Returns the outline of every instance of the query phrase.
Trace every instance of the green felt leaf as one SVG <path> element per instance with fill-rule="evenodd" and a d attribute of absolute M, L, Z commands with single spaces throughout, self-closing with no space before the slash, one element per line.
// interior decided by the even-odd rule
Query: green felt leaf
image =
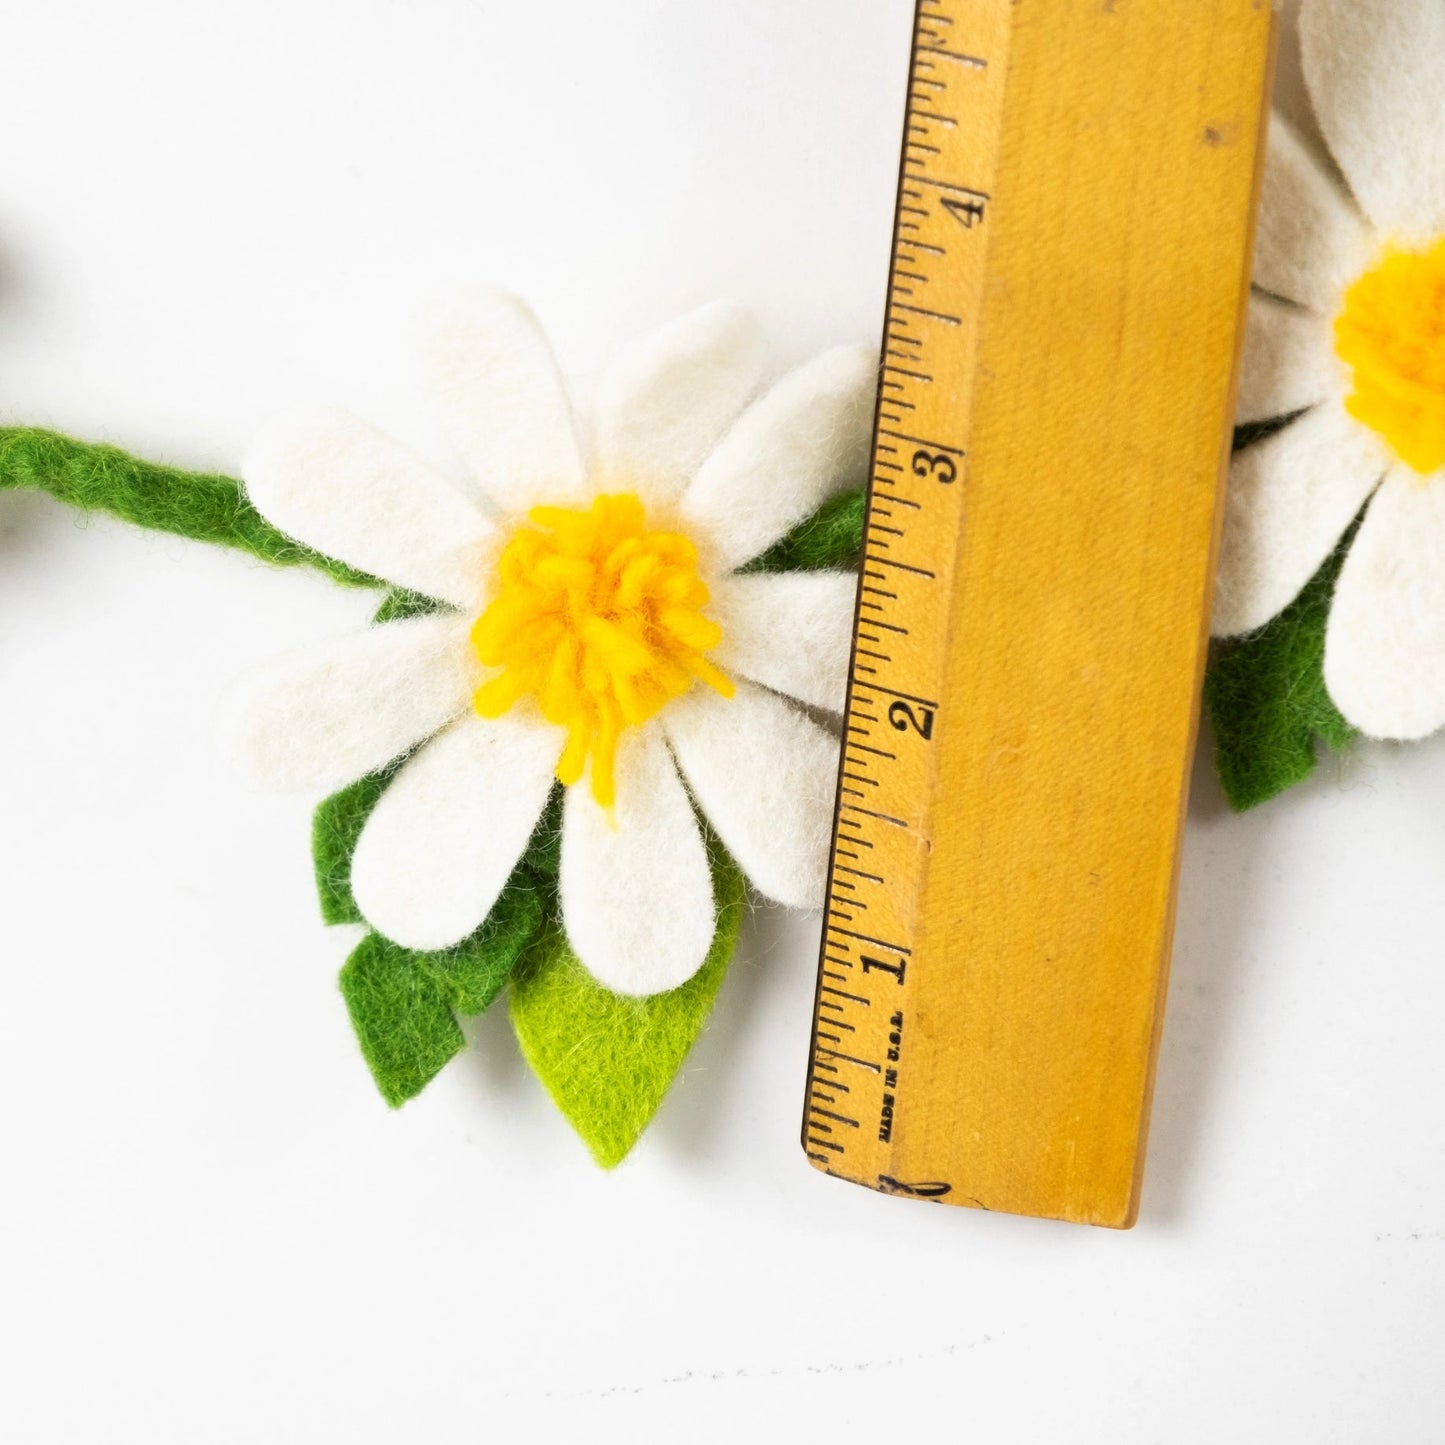
<path fill-rule="evenodd" d="M 523 861 L 486 921 L 474 935 L 453 949 L 427 953 L 409 951 L 373 932 L 362 941 L 341 972 L 340 983 L 360 1046 L 382 1096 L 395 1108 L 418 1094 L 463 1046 L 463 1037 L 453 1015 L 474 1016 L 484 1012 L 500 994 L 522 953 L 539 931 L 548 910 L 549 887 Z"/>
<path fill-rule="evenodd" d="M 323 801 L 312 816 L 312 855 L 321 914 L 327 924 L 360 923 L 364 920 L 352 893 L 350 879 L 352 856 L 364 825 L 392 777 L 405 759 L 399 759 L 387 768 L 366 776 Z"/>
<path fill-rule="evenodd" d="M 380 1092 L 393 1108 L 416 1096 L 463 1046 L 464 1040 L 442 985 L 421 963 L 418 956 L 397 948 L 376 934 L 368 935 L 353 953 L 340 973 L 340 984 L 362 1052 Z"/>
<path fill-rule="evenodd" d="M 433 598 L 402 588 L 393 588 L 387 593 L 374 616 L 373 623 L 378 624 L 431 614 L 443 610 L 443 604 Z"/>
<path fill-rule="evenodd" d="M 0 428 L 0 490 L 26 488 L 42 491 L 79 510 L 104 512 L 138 526 L 240 550 L 276 566 L 309 565 L 346 585 L 377 586 L 375 579 L 296 543 L 266 522 L 247 500 L 239 482 L 221 475 L 188 472 L 140 460 L 113 446 L 87 443 L 39 428 Z"/>
<path fill-rule="evenodd" d="M 1326 626 L 1336 580 L 1354 534 L 1353 530 L 1290 607 L 1257 633 L 1216 645 L 1206 678 L 1205 701 L 1215 735 L 1216 764 L 1229 805 L 1241 812 L 1258 806 L 1308 778 L 1317 766 L 1317 738 L 1336 751 L 1346 748 L 1357 735 L 1327 693 L 1323 672 Z"/>
<path fill-rule="evenodd" d="M 476 1016 L 487 1010 L 500 993 L 528 945 L 542 928 L 551 895 L 547 882 L 537 877 L 525 860 L 517 868 L 482 928 L 454 949 L 413 955 L 443 990 L 452 1007 L 463 1016 Z"/>
<path fill-rule="evenodd" d="M 767 572 L 842 568 L 854 564 L 862 550 L 866 505 L 866 490 L 861 489 L 834 496 L 810 517 L 741 570 L 745 572 Z"/>
<path fill-rule="evenodd" d="M 712 849 L 714 887 L 720 913 L 713 945 L 701 970 L 688 983 L 668 993 L 644 999 L 619 996 L 599 986 L 576 959 L 556 922 L 547 924 L 516 971 L 510 995 L 511 1020 L 525 1058 L 601 1166 L 610 1169 L 622 1161 L 652 1119 L 710 1013 L 735 948 L 745 903 L 745 884 L 739 869 L 719 846 Z"/>

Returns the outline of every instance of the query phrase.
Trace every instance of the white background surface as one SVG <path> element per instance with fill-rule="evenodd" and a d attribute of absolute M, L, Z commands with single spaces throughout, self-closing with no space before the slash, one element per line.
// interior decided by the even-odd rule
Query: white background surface
<path fill-rule="evenodd" d="M 1178 950 L 1143 1219 L 1129 1236 L 910 1205 L 849 1188 L 806 1169 L 797 1142 L 817 924 L 767 913 L 752 923 L 714 1021 L 657 1124 L 626 1168 L 601 1176 L 522 1067 L 500 1011 L 472 1029 L 474 1049 L 401 1114 L 380 1105 L 357 1054 L 333 979 L 352 939 L 317 922 L 307 858 L 309 801 L 248 794 L 214 757 L 210 723 L 218 693 L 239 670 L 291 643 L 358 625 L 370 600 L 204 548 L 76 519 L 42 497 L 0 495 L 0 720 L 4 953 L 0 1040 L 0 1438 L 15 1445 L 331 1441 L 972 1439 L 991 1442 L 1430 1442 L 1445 1439 L 1445 1109 L 1441 1087 L 1445 744 L 1364 754 L 1255 816 L 1229 818 L 1204 767 L 1188 830 Z M 533 297 L 582 387 L 618 340 L 714 294 L 741 296 L 769 319 L 779 365 L 879 329 L 911 4 L 904 0 L 207 0 L 34 0 L 9 7 L 0 57 L 0 420 L 42 422 L 176 462 L 234 471 L 246 436 L 291 400 L 343 400 L 434 452 L 438 430 L 414 380 L 407 339 L 417 309 L 453 282 L 500 279 Z"/>

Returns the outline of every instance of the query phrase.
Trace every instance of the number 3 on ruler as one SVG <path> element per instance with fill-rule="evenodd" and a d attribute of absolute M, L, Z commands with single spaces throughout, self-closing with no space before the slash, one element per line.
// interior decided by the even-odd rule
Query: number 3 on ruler
<path fill-rule="evenodd" d="M 895 730 L 902 732 L 908 731 L 911 727 L 924 741 L 931 741 L 933 734 L 935 715 L 933 709 L 919 705 L 917 711 L 910 702 L 896 701 L 889 707 L 888 714 L 890 723 Z"/>
<path fill-rule="evenodd" d="M 935 454 L 921 448 L 913 454 L 912 464 L 915 475 L 922 477 L 931 477 L 943 484 L 948 485 L 956 481 L 958 473 L 957 465 L 953 459 L 944 453 Z"/>

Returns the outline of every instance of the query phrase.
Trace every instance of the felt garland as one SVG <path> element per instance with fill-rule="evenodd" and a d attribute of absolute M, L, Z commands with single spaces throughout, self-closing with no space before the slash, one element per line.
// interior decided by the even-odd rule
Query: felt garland
<path fill-rule="evenodd" d="M 1330 596 L 1345 551 L 1341 548 L 1291 608 L 1252 635 L 1216 644 L 1205 689 L 1219 775 L 1229 803 L 1238 810 L 1252 809 L 1308 778 L 1315 769 L 1315 739 L 1342 750 L 1357 736 L 1330 700 L 1323 681 L 1323 651 Z M 239 480 L 215 474 L 189 472 L 136 458 L 116 447 L 78 440 L 38 428 L 0 428 L 0 488 L 40 490 L 79 510 L 103 512 L 142 527 L 239 550 L 276 566 L 312 565 L 346 586 L 381 585 L 356 570 L 294 542 L 264 520 L 246 498 Z M 369 776 L 323 803 L 316 812 L 314 845 L 323 916 L 328 923 L 363 921 L 349 890 L 349 859 L 359 832 L 390 773 Z M 819 570 L 851 565 L 861 547 L 866 497 L 861 489 L 837 495 L 746 567 L 742 573 Z M 440 604 L 416 592 L 388 590 L 374 618 L 378 624 L 434 612 Z M 1239 446 L 1248 446 L 1276 428 L 1241 428 Z"/>
<path fill-rule="evenodd" d="M 562 791 L 559 787 L 506 886 L 478 929 L 454 946 L 431 951 L 404 947 L 369 927 L 352 888 L 352 861 L 366 824 L 411 755 L 405 753 L 326 798 L 314 813 L 312 842 L 319 910 L 325 923 L 368 928 L 341 971 L 339 984 L 362 1053 L 382 1097 L 395 1108 L 417 1095 L 466 1044 L 459 1020 L 485 1012 L 510 985 L 512 1024 L 529 1063 L 599 1163 L 610 1168 L 623 1158 L 652 1118 L 711 1010 L 736 944 L 746 893 L 742 872 L 710 829 L 703 832 L 716 913 L 711 942 L 701 967 L 681 986 L 643 998 L 621 996 L 600 985 L 580 963 L 561 926 L 559 890 Z M 81 511 L 99 511 L 145 528 L 239 550 L 271 565 L 315 567 L 343 585 L 383 587 L 372 575 L 298 542 L 263 517 L 237 479 L 152 464 L 106 444 L 91 444 L 36 428 L 0 429 L 0 489 L 38 489 Z M 854 566 L 862 544 L 866 494 L 856 488 L 830 497 L 742 568 L 739 575 L 836 573 Z M 447 611 L 447 605 L 415 590 L 388 587 L 373 618 L 377 627 Z"/>
<path fill-rule="evenodd" d="M 877 366 L 868 354 L 841 347 L 799 368 L 755 400 L 760 348 L 754 322 L 737 307 L 706 307 L 627 350 L 602 381 L 594 457 L 584 458 L 557 369 L 534 317 L 513 297 L 478 295 L 440 334 L 431 362 L 457 447 L 494 508 L 481 510 L 392 439 L 341 411 L 290 419 L 267 433 L 247 464 L 246 482 L 162 466 L 37 428 L 0 428 L 0 489 L 41 489 L 69 506 L 247 553 L 273 566 L 311 566 L 343 585 L 385 589 L 369 632 L 324 653 L 284 659 L 259 679 L 227 730 L 233 753 L 278 780 L 334 789 L 313 815 L 313 858 L 322 920 L 366 929 L 340 973 L 340 989 L 376 1088 L 393 1108 L 415 1097 L 465 1045 L 461 1024 L 509 992 L 511 1023 L 525 1058 L 601 1166 L 620 1163 L 652 1118 L 706 1021 L 736 945 L 748 885 L 795 907 L 816 901 L 824 858 L 822 806 L 832 795 L 837 744 L 806 712 L 841 707 L 855 566 L 866 525 L 866 493 L 838 490 L 864 464 Z M 1356 734 L 1326 687 L 1328 621 L 1356 527 L 1285 607 L 1259 611 L 1272 582 L 1248 549 L 1228 551 L 1222 617 L 1263 619 L 1214 644 L 1205 686 L 1220 778 L 1234 808 L 1254 807 L 1311 775 L 1318 741 L 1342 750 Z M 1237 437 L 1237 481 L 1306 410 L 1320 369 L 1280 378 L 1295 355 L 1294 319 L 1259 305 L 1264 330 L 1245 357 L 1246 422 Z M 1368 305 L 1398 311 L 1404 283 L 1387 276 Z M 637 879 L 654 884 L 666 927 L 651 929 Z M 545 697 L 567 715 L 513 714 L 517 700 Z M 1433 444 L 1434 413 L 1410 420 L 1412 445 Z M 515 529 L 492 582 L 484 571 L 507 526 Z M 730 710 L 708 702 L 701 678 Z"/>

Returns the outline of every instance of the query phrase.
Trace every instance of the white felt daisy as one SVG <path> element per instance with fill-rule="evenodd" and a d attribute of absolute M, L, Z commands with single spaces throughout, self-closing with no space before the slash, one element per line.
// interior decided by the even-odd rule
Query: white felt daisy
<path fill-rule="evenodd" d="M 865 470 L 876 382 L 875 357 L 851 347 L 817 356 L 755 399 L 762 352 L 756 323 L 738 307 L 716 304 L 672 324 L 624 351 L 600 382 L 588 459 L 548 344 L 528 309 L 508 295 L 483 294 L 453 312 L 430 346 L 431 368 L 456 447 L 482 494 L 475 502 L 390 438 L 343 411 L 309 415 L 275 426 L 257 442 L 243 474 L 252 503 L 282 532 L 370 574 L 446 604 L 445 610 L 392 623 L 284 659 L 243 684 L 226 713 L 229 750 L 269 782 L 332 790 L 409 754 L 367 821 L 352 858 L 352 892 L 374 929 L 410 950 L 439 951 L 469 937 L 487 917 L 533 834 L 555 782 L 565 784 L 559 889 L 564 925 L 577 956 L 608 989 L 641 996 L 678 987 L 702 965 L 715 931 L 710 865 L 694 804 L 762 894 L 792 907 L 820 904 L 837 765 L 836 738 L 798 706 L 841 712 L 856 581 L 852 574 L 738 572 Z"/>
<path fill-rule="evenodd" d="M 1445 725 L 1445 0 L 1304 0 L 1299 21 L 1306 76 L 1319 124 L 1352 195 L 1346 193 L 1284 122 L 1274 121 L 1267 164 L 1242 380 L 1241 423 L 1299 414 L 1285 429 L 1237 454 L 1231 479 L 1215 623 L 1218 636 L 1242 634 L 1266 624 L 1298 595 L 1364 509 L 1362 521 L 1339 576 L 1327 632 L 1324 679 L 1345 717 L 1372 736 L 1405 740 L 1422 737 Z"/>

